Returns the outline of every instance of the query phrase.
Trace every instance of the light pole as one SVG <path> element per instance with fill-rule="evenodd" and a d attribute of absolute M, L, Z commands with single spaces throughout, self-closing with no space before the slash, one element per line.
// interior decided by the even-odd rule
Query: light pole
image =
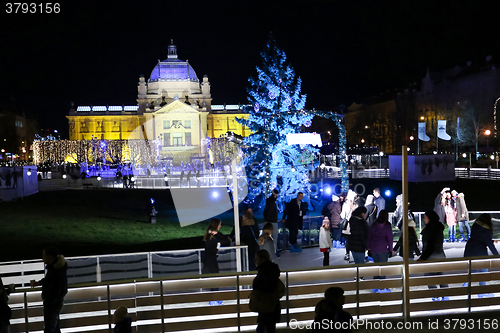
<path fill-rule="evenodd" d="M 483 133 L 486 135 L 487 143 L 487 150 L 489 147 L 489 137 L 491 133 L 491 131 L 489 130 L 487 130 Z"/>
<path fill-rule="evenodd" d="M 379 168 L 382 169 L 381 164 L 382 156 L 383 158 L 384 154 L 385 153 L 381 152 L 379 154 Z"/>

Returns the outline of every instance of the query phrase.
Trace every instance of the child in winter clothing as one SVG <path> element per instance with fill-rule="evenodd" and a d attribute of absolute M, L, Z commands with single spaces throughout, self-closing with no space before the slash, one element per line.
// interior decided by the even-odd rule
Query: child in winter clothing
<path fill-rule="evenodd" d="M 324 266 L 329 266 L 329 252 L 331 251 L 332 245 L 332 240 L 330 234 L 330 222 L 328 218 L 329 217 L 325 217 L 323 221 L 321 228 L 320 226 L 319 243 L 320 251 L 324 254 L 323 265 Z"/>
<path fill-rule="evenodd" d="M 273 232 L 274 228 L 273 224 L 268 222 L 264 226 L 262 230 L 262 235 L 259 237 L 258 242 L 259 245 L 261 250 L 263 249 L 268 251 L 270 256 L 270 260 L 274 263 L 277 263 L 276 249 L 275 248 L 274 241 L 272 237 Z"/>

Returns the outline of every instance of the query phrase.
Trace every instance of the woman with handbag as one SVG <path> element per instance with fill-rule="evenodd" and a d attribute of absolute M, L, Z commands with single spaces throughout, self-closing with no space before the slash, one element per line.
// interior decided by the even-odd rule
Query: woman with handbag
<path fill-rule="evenodd" d="M 253 281 L 253 290 L 250 299 L 250 310 L 258 312 L 258 319 L 257 333 L 275 333 L 276 325 L 280 320 L 281 307 L 279 299 L 283 296 L 285 291 L 284 286 L 280 279 L 280 270 L 277 264 L 270 261 L 269 253 L 265 250 L 259 250 L 255 255 L 255 260 L 257 267 L 258 274 Z"/>

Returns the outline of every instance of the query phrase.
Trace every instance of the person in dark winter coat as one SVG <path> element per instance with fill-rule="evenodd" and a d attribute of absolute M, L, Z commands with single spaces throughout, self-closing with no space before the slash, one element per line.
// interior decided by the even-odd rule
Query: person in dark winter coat
<path fill-rule="evenodd" d="M 332 231 L 333 247 L 336 248 L 340 248 L 340 242 L 342 234 L 341 233 L 342 229 L 340 224 L 341 220 L 340 216 L 342 208 L 339 201 L 339 197 L 335 195 L 332 195 L 332 201 L 328 202 L 323 208 L 322 213 L 323 217 L 328 217 L 330 224 L 330 230 Z"/>
<path fill-rule="evenodd" d="M 0 333 L 9 333 L 10 321 L 12 313 L 12 312 L 9 306 L 8 305 L 8 296 L 10 293 L 10 288 L 3 286 L 3 282 L 0 277 Z"/>
<path fill-rule="evenodd" d="M 358 264 L 364 263 L 365 256 L 365 252 L 367 249 L 368 225 L 365 219 L 367 211 L 365 207 L 357 207 L 353 212 L 350 220 L 349 221 L 350 229 L 350 233 L 348 240 L 348 249 L 352 252 L 355 263 Z"/>
<path fill-rule="evenodd" d="M 442 190 L 437 196 L 434 202 L 434 210 L 438 216 L 441 223 L 446 224 L 446 215 L 444 206 L 446 194 L 447 191 L 451 191 L 449 187 L 446 187 L 442 189 Z"/>
<path fill-rule="evenodd" d="M 464 257 L 484 256 L 488 256 L 488 247 L 494 256 L 499 254 L 494 244 L 493 238 L 493 231 L 491 217 L 489 214 L 481 214 L 472 226 L 469 240 L 467 242 L 464 253 Z M 488 269 L 481 269 L 477 270 L 472 270 L 472 273 L 481 272 L 488 272 Z M 479 297 L 494 296 L 491 294 L 479 294 Z M 486 281 L 482 281 L 478 284 L 482 286 L 486 285 Z M 466 282 L 464 286 L 469 285 Z"/>
<path fill-rule="evenodd" d="M 289 230 L 290 252 L 301 252 L 302 248 L 297 245 L 298 230 L 302 230 L 303 226 L 303 216 L 307 214 L 307 204 L 303 202 L 303 192 L 298 192 L 296 199 L 292 199 L 286 206 L 283 215 L 283 220 L 287 220 L 285 225 Z"/>
<path fill-rule="evenodd" d="M 280 270 L 277 264 L 270 261 L 269 254 L 266 250 L 259 250 L 255 255 L 255 261 L 257 265 L 257 275 L 254 279 L 252 285 L 253 290 L 258 290 L 264 293 L 273 293 L 278 286 L 278 281 L 280 277 Z M 280 322 L 281 307 L 279 299 L 278 300 L 273 311 L 268 313 L 259 313 L 257 321 L 258 322 L 257 333 L 274 333 L 276 328 L 276 323 Z"/>
<path fill-rule="evenodd" d="M 423 245 L 422 253 L 418 261 L 423 261 L 431 259 L 444 259 L 446 256 L 443 250 L 443 236 L 444 224 L 440 221 L 437 213 L 433 210 L 425 211 L 424 219 L 425 226 L 421 233 Z M 442 272 L 432 272 L 423 274 L 426 276 L 442 275 Z M 449 300 L 449 297 L 438 298 L 440 297 L 434 297 L 432 301 Z M 428 289 L 435 289 L 438 287 L 434 285 L 429 285 Z M 448 288 L 448 284 L 441 284 L 440 288 Z"/>
<path fill-rule="evenodd" d="M 64 298 L 68 291 L 67 282 L 67 274 L 68 266 L 63 256 L 59 254 L 58 250 L 53 247 L 46 247 L 42 253 L 42 259 L 46 266 L 46 273 L 44 278 L 39 281 L 32 281 L 32 287 L 37 286 L 42 286 L 42 292 L 41 296 L 43 301 L 45 333 L 60 332 L 59 321 L 59 316 L 63 306 Z"/>
<path fill-rule="evenodd" d="M 385 210 L 385 200 L 381 195 L 380 189 L 379 188 L 375 188 L 373 191 L 373 194 L 375 198 L 374 203 L 377 207 L 377 217 L 381 210 Z"/>
<path fill-rule="evenodd" d="M 409 250 L 410 254 L 409 256 L 409 260 L 414 260 L 414 255 L 420 256 L 421 254 L 419 247 L 419 242 L 416 233 L 415 229 L 416 225 L 414 220 L 408 220 Z M 404 253 L 403 252 L 403 233 L 401 233 L 400 237 L 393 249 L 393 255 L 397 254 L 399 249 L 399 256 L 403 257 Z"/>
<path fill-rule="evenodd" d="M 213 217 L 206 231 L 203 239 L 205 242 L 205 252 L 203 262 L 203 268 L 202 273 L 205 274 L 215 273 L 219 273 L 219 268 L 217 260 L 218 255 L 218 251 L 221 245 L 229 245 L 229 237 L 219 232 L 221 225 L 221 221 Z"/>
<path fill-rule="evenodd" d="M 377 214 L 377 207 L 374 202 L 374 198 L 375 199 L 373 195 L 368 195 L 366 199 L 365 206 L 367 210 L 367 215 L 366 220 L 369 228 L 371 227 L 376 218 Z"/>
<path fill-rule="evenodd" d="M 471 236 L 466 245 L 464 253 L 464 257 L 483 256 L 488 256 L 488 247 L 494 256 L 499 254 L 496 248 L 492 239 L 493 235 L 493 230 L 492 226 L 491 217 L 489 214 L 481 214 L 476 220 L 471 229 Z"/>
<path fill-rule="evenodd" d="M 350 333 L 349 325 L 352 320 L 352 316 L 341 308 L 345 302 L 344 290 L 339 287 L 330 287 L 325 292 L 325 298 L 319 301 L 315 309 L 316 316 L 312 325 L 312 333 L 327 332 L 339 332 Z M 336 325 L 340 327 L 345 326 L 347 329 L 335 329 Z"/>
<path fill-rule="evenodd" d="M 259 250 L 258 239 L 259 235 L 258 228 L 253 218 L 253 214 L 247 210 L 242 217 L 242 225 L 240 233 L 240 239 L 242 243 L 248 246 L 248 254 L 249 270 L 252 271 L 256 270 L 256 266 L 254 260 L 256 252 Z"/>
<path fill-rule="evenodd" d="M 278 236 L 279 232 L 278 225 L 278 211 L 276 202 L 279 192 L 277 189 L 273 189 L 271 196 L 266 199 L 266 205 L 263 214 L 265 222 L 272 223 L 273 227 L 273 231 L 272 238 L 274 242 L 274 246 L 277 251 L 278 247 Z"/>
<path fill-rule="evenodd" d="M 132 318 L 126 314 L 128 314 L 127 308 L 123 306 L 120 306 L 115 312 L 113 316 L 113 322 L 115 323 L 114 332 L 115 333 L 132 333 L 132 329 L 131 326 L 132 322 Z"/>
<path fill-rule="evenodd" d="M 390 254 L 392 254 L 393 238 L 392 227 L 388 219 L 388 212 L 385 210 L 381 210 L 377 219 L 369 229 L 367 240 L 367 249 L 371 252 L 371 256 L 375 263 L 383 262 L 387 262 Z M 375 292 L 390 292 L 390 289 L 383 289 L 381 290 L 377 288 L 372 291 Z M 385 279 L 385 276 L 374 276 L 374 279 Z"/>

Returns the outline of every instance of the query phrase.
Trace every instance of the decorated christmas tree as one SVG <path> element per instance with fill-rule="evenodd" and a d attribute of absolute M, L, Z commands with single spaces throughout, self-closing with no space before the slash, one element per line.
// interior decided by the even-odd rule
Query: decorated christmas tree
<path fill-rule="evenodd" d="M 248 99 L 250 106 L 248 119 L 238 119 L 238 122 L 246 126 L 252 131 L 251 135 L 245 138 L 242 145 L 245 155 L 245 162 L 249 186 L 248 191 L 248 201 L 252 202 L 260 193 L 267 197 L 272 189 L 278 188 L 282 196 L 294 196 L 298 191 L 309 192 L 309 177 L 308 172 L 313 160 L 311 158 L 317 149 L 308 145 L 288 145 L 286 135 L 290 133 L 299 133 L 303 127 L 310 127 L 313 116 L 312 112 L 303 111 L 306 100 L 306 95 L 301 94 L 301 77 L 296 77 L 294 69 L 288 64 L 285 53 L 275 46 L 274 40 L 270 40 L 261 54 L 263 62 L 262 66 L 257 68 L 257 78 L 249 78 L 251 86 L 248 90 Z"/>

